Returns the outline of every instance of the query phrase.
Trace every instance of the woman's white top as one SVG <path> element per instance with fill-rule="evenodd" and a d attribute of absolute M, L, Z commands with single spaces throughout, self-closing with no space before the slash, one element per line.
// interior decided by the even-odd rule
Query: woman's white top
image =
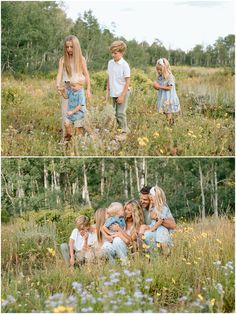
<path fill-rule="evenodd" d="M 84 244 L 84 239 L 81 235 L 78 229 L 76 227 L 72 232 L 70 238 L 70 239 L 74 240 L 74 249 L 77 251 L 81 251 Z M 96 234 L 94 231 L 93 233 L 89 232 L 88 241 L 88 246 L 94 245 L 96 242 Z"/>
<path fill-rule="evenodd" d="M 85 76 L 81 73 L 76 73 L 74 68 L 74 64 L 72 62 L 71 67 L 71 77 L 69 77 L 65 69 L 65 67 L 63 67 L 63 81 L 66 82 L 70 82 L 77 83 L 83 81 L 85 81 Z"/>

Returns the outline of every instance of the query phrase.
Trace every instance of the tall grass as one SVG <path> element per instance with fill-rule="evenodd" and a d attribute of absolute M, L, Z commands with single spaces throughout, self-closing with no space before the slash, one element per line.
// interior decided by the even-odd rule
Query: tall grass
<path fill-rule="evenodd" d="M 63 312 L 193 312 L 233 312 L 235 308 L 234 293 L 234 223 L 228 218 L 222 217 L 218 219 L 209 218 L 203 221 L 198 221 L 190 223 L 181 222 L 173 234 L 173 245 L 170 256 L 165 257 L 156 252 L 131 254 L 129 258 L 130 263 L 126 266 L 121 266 L 118 260 L 113 266 L 102 259 L 94 264 L 86 264 L 73 270 L 65 266 L 57 248 L 58 242 L 58 237 L 53 237 L 57 223 L 49 223 L 39 228 L 33 221 L 25 222 L 21 228 L 18 221 L 2 227 L 2 312 L 36 312 L 43 311 L 56 313 Z"/>
<path fill-rule="evenodd" d="M 164 116 L 156 112 L 156 94 L 151 84 L 156 75 L 153 69 L 149 69 L 145 72 L 137 69 L 132 69 L 132 91 L 129 101 L 129 105 L 127 113 L 129 127 L 131 131 L 124 142 L 115 141 L 116 128 L 112 106 L 105 101 L 105 84 L 106 76 L 105 72 L 92 73 L 92 90 L 93 94 L 88 116 L 89 123 L 95 132 L 93 138 L 87 134 L 82 138 L 74 137 L 73 141 L 67 146 L 58 145 L 62 137 L 61 124 L 61 100 L 56 92 L 53 80 L 31 77 L 25 77 L 19 80 L 8 76 L 3 76 L 2 83 L 2 153 L 6 156 L 13 155 L 48 156 L 52 155 L 59 156 L 137 156 L 141 155 L 148 156 L 174 155 L 203 156 L 210 155 L 229 156 L 234 154 L 234 77 L 224 69 L 213 69 L 178 67 L 174 67 L 173 71 L 176 77 L 177 90 L 181 103 L 182 111 L 173 127 L 169 127 Z"/>

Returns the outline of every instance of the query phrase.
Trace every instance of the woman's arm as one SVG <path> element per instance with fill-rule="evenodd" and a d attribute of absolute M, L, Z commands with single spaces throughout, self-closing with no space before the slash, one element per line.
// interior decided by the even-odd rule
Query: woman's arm
<path fill-rule="evenodd" d="M 112 227 L 112 231 L 113 230 L 117 232 L 111 236 L 114 237 L 119 237 L 127 244 L 128 244 L 132 241 L 131 236 L 128 235 L 118 224 L 114 224 Z"/>
<path fill-rule="evenodd" d="M 84 57 L 83 58 L 82 64 L 83 68 L 83 73 L 85 77 L 87 90 L 86 91 L 87 97 L 89 98 L 91 97 L 90 84 L 90 77 L 87 67 L 86 61 Z"/>

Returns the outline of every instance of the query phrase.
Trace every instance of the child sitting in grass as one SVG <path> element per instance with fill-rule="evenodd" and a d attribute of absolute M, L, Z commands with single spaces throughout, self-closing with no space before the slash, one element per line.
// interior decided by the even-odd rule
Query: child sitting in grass
<path fill-rule="evenodd" d="M 81 214 L 76 220 L 76 228 L 72 232 L 69 241 L 69 252 L 67 243 L 61 244 L 61 251 L 64 258 L 67 264 L 74 266 L 76 262 L 78 263 L 82 263 L 86 261 L 90 261 L 94 260 L 95 256 L 94 251 L 94 247 L 96 243 L 96 234 L 91 227 L 89 218 Z"/>
<path fill-rule="evenodd" d="M 104 235 L 109 237 L 110 238 L 115 232 L 116 231 L 112 230 L 112 225 L 117 224 L 123 229 L 125 228 L 126 224 L 124 216 L 124 209 L 122 204 L 118 202 L 114 202 L 107 208 L 106 213 L 107 217 L 104 224 L 101 229 Z"/>

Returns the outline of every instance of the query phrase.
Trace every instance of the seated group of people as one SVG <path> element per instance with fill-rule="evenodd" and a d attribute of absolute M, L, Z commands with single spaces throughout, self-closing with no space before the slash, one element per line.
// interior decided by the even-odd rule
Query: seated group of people
<path fill-rule="evenodd" d="M 91 225 L 89 218 L 82 215 L 76 219 L 76 228 L 72 231 L 69 242 L 69 246 L 65 242 L 61 246 L 61 251 L 64 258 L 68 265 L 74 266 L 76 262 L 92 261 L 106 256 L 110 261 L 114 261 L 115 258 L 119 258 L 122 263 L 126 263 L 128 255 L 129 249 L 133 251 L 142 250 L 144 242 L 150 251 L 160 248 L 164 255 L 169 254 L 171 240 L 170 233 L 176 226 L 175 221 L 167 204 L 164 191 L 159 186 L 151 187 L 146 186 L 140 190 L 140 201 L 130 200 L 123 205 L 118 202 L 111 203 L 109 207 L 96 210 L 95 215 L 95 224 Z"/>

